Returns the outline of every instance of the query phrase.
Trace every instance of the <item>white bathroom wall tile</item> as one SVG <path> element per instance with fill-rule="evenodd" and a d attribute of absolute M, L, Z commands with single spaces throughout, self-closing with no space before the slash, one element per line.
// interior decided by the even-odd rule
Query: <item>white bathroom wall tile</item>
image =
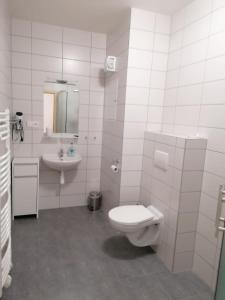
<path fill-rule="evenodd" d="M 19 68 L 30 69 L 31 67 L 31 54 L 27 54 L 14 52 L 12 54 L 12 67 Z"/>
<path fill-rule="evenodd" d="M 162 71 L 166 71 L 167 69 L 167 67 L 168 55 L 163 53 L 154 53 L 153 55 L 153 59 L 152 68 L 153 70 Z"/>
<path fill-rule="evenodd" d="M 121 178 L 121 186 L 129 186 L 133 187 L 135 186 L 139 186 L 141 178 L 141 172 L 139 171 L 124 171 L 123 173 L 122 171 Z"/>
<path fill-rule="evenodd" d="M 154 46 L 154 50 L 156 51 L 163 52 L 167 53 L 169 48 L 169 37 L 168 35 L 156 34 L 155 35 Z"/>
<path fill-rule="evenodd" d="M 121 187 L 120 194 L 121 203 L 122 205 L 137 204 L 139 200 L 139 195 L 140 191 L 139 187 Z"/>
<path fill-rule="evenodd" d="M 103 115 L 103 106 L 90 105 L 89 110 L 89 117 L 92 118 L 97 118 L 102 119 Z"/>
<path fill-rule="evenodd" d="M 32 85 L 38 85 L 43 86 L 44 81 L 55 81 L 60 78 L 61 78 L 61 74 L 60 73 L 48 72 L 44 71 L 40 71 L 32 70 Z"/>
<path fill-rule="evenodd" d="M 104 91 L 104 79 L 102 78 L 91 78 L 90 85 L 90 89 L 91 91 L 102 92 Z"/>
<path fill-rule="evenodd" d="M 225 41 L 224 43 L 225 33 L 223 32 L 216 34 L 210 37 L 209 42 L 209 46 L 208 53 L 207 57 L 210 58 L 223 55 L 225 54 Z"/>
<path fill-rule="evenodd" d="M 143 87 L 147 87 L 149 86 L 150 78 L 150 71 L 146 70 L 140 69 L 129 68 L 128 70 L 127 79 L 127 84 L 128 86 Z"/>
<path fill-rule="evenodd" d="M 165 95 L 165 91 L 163 90 L 155 89 L 151 89 L 149 97 L 149 104 L 152 105 L 159 106 L 163 106 L 164 97 Z"/>
<path fill-rule="evenodd" d="M 202 61 L 206 58 L 207 48 L 208 43 L 207 39 L 205 39 L 190 45 L 182 49 L 181 60 L 181 66 L 189 65 L 195 63 Z"/>
<path fill-rule="evenodd" d="M 30 101 L 18 100 L 14 100 L 13 103 L 13 113 L 15 113 L 19 111 L 22 111 L 24 115 L 25 114 L 31 114 L 31 103 Z"/>
<path fill-rule="evenodd" d="M 205 150 L 207 146 L 207 139 L 205 138 L 194 138 L 196 137 L 191 138 L 191 135 L 186 141 L 186 148 L 189 149 L 203 149 Z"/>
<path fill-rule="evenodd" d="M 169 49 L 170 51 L 174 51 L 180 49 L 182 44 L 183 31 L 179 30 L 181 31 L 176 32 L 172 34 L 171 33 L 170 40 L 170 44 Z"/>
<path fill-rule="evenodd" d="M 211 32 L 212 34 L 218 32 L 225 30 L 225 24 L 224 17 L 225 11 L 225 7 L 224 7 L 220 9 L 215 11 L 212 15 L 212 21 Z"/>
<path fill-rule="evenodd" d="M 91 46 L 91 32 L 83 31 L 75 29 L 69 28 L 64 28 L 63 33 L 63 42 L 66 43 L 72 43 L 77 45 L 86 46 Z"/>
<path fill-rule="evenodd" d="M 213 9 L 216 9 L 221 8 L 225 6 L 225 1 L 223 0 L 213 0 Z"/>
<path fill-rule="evenodd" d="M 159 33 L 168 34 L 170 33 L 171 19 L 171 17 L 166 15 L 158 14 L 156 14 L 156 20 L 155 27 L 155 31 Z"/>
<path fill-rule="evenodd" d="M 32 86 L 32 100 L 41 102 L 43 101 L 43 97 L 44 87 L 42 86 Z"/>
<path fill-rule="evenodd" d="M 146 69 L 150 69 L 151 68 L 153 55 L 151 51 L 141 50 L 133 49 L 129 49 L 128 66 L 130 67 Z"/>
<path fill-rule="evenodd" d="M 90 95 L 90 104 L 93 105 L 104 105 L 104 94 L 100 92 L 91 92 Z"/>
<path fill-rule="evenodd" d="M 98 145 L 90 144 L 88 146 L 88 156 L 91 157 L 100 157 L 101 155 L 101 149 L 102 151 L 101 146 L 102 145 Z"/>
<path fill-rule="evenodd" d="M 31 39 L 26 37 L 14 36 L 12 36 L 12 44 L 11 42 L 12 51 L 18 52 L 31 53 Z"/>
<path fill-rule="evenodd" d="M 201 191 L 202 177 L 202 172 L 198 171 L 185 171 L 187 172 L 183 172 L 182 183 L 182 192 L 199 192 Z"/>
<path fill-rule="evenodd" d="M 204 215 L 209 218 L 213 221 L 217 220 L 216 219 L 216 215 L 217 211 L 218 201 L 216 199 L 209 196 L 204 193 L 202 193 L 201 196 L 199 211 Z"/>
<path fill-rule="evenodd" d="M 63 75 L 63 79 L 66 80 L 67 80 L 77 85 L 79 82 L 79 89 L 82 90 L 89 91 L 90 89 L 90 79 L 89 77 L 76 74 L 68 74 L 64 73 Z"/>
<path fill-rule="evenodd" d="M 32 39 L 32 53 L 35 54 L 48 56 L 57 57 L 62 57 L 62 46 L 61 44 L 56 42 L 48 41 L 37 39 Z"/>
<path fill-rule="evenodd" d="M 143 139 L 144 135 L 145 125 L 144 123 L 135 123 L 131 122 L 133 123 L 125 123 L 124 126 L 124 130 L 123 135 L 124 133 L 124 138 L 128 138 Z"/>
<path fill-rule="evenodd" d="M 205 104 L 225 104 L 225 81 L 223 80 L 220 81 L 210 82 L 205 83 L 203 86 L 202 96 L 204 105 Z"/>
<path fill-rule="evenodd" d="M 106 34 L 97 33 L 93 32 L 92 35 L 92 47 L 96 48 L 105 49 L 106 49 L 106 38 L 107 38 Z"/>
<path fill-rule="evenodd" d="M 90 119 L 89 120 L 89 130 L 92 131 L 102 131 L 102 125 L 103 127 L 102 120 L 100 119 L 92 118 Z"/>
<path fill-rule="evenodd" d="M 211 19 L 210 16 L 206 16 L 205 18 L 199 20 L 199 21 L 192 24 L 184 29 L 183 40 L 183 46 L 200 40 L 208 37 L 210 28 L 210 23 Z"/>
<path fill-rule="evenodd" d="M 190 24 L 192 22 L 197 20 L 210 13 L 210 12 L 212 8 L 212 1 L 210 0 L 195 0 L 186 7 L 186 19 L 185 17 L 186 24 Z"/>
<path fill-rule="evenodd" d="M 188 233 L 178 234 L 176 242 L 176 253 L 188 251 L 193 251 L 195 246 L 195 232 L 192 232 Z"/>
<path fill-rule="evenodd" d="M 123 157 L 122 164 L 122 169 L 125 171 L 141 171 L 142 169 L 142 157 L 140 154 L 139 156 L 135 155 L 127 155 Z"/>
<path fill-rule="evenodd" d="M 86 199 L 86 194 L 81 194 L 77 195 L 64 195 L 60 197 L 60 207 L 69 207 L 82 206 L 86 205 L 87 200 Z"/>
<path fill-rule="evenodd" d="M 91 63 L 91 77 L 102 78 L 103 81 L 104 79 L 104 64 L 100 63 L 102 64 L 98 63 Z"/>
<path fill-rule="evenodd" d="M 179 68 L 181 64 L 181 56 L 182 52 L 180 50 L 176 50 L 178 51 L 175 51 L 171 53 L 169 53 L 168 58 L 167 70 L 175 70 Z"/>
<path fill-rule="evenodd" d="M 199 255 L 195 254 L 194 257 L 193 269 L 194 273 L 198 275 L 208 286 L 211 286 L 211 284 L 213 276 L 213 268 L 202 258 Z"/>
<path fill-rule="evenodd" d="M 133 105 L 131 104 L 142 105 L 146 105 L 148 104 L 148 100 L 149 90 L 148 88 L 141 88 L 129 86 L 126 89 L 126 104 Z"/>
<path fill-rule="evenodd" d="M 32 68 L 36 70 L 46 71 L 51 72 L 61 72 L 62 70 L 62 63 L 61 59 L 57 58 L 40 56 L 38 55 L 32 55 Z"/>
<path fill-rule="evenodd" d="M 146 106 L 128 105 L 126 105 L 125 116 L 125 122 L 145 122 L 147 119 L 147 111 Z"/>
<path fill-rule="evenodd" d="M 45 40 L 61 42 L 62 40 L 62 28 L 58 26 L 55 26 L 47 24 L 32 22 L 32 37 L 41 39 L 45 39 Z"/>
<path fill-rule="evenodd" d="M 86 76 L 89 76 L 90 72 L 90 64 L 88 62 L 74 61 L 76 60 L 63 59 L 63 71 L 66 73 L 70 74 L 74 74 Z"/>
<path fill-rule="evenodd" d="M 70 44 L 63 44 L 63 57 L 69 59 L 71 59 L 83 61 L 90 61 L 90 48 L 86 47 L 81 47 L 76 45 Z"/>
<path fill-rule="evenodd" d="M 27 85 L 13 84 L 12 91 L 12 96 L 14 99 L 29 100 L 31 99 L 31 86 Z"/>
<path fill-rule="evenodd" d="M 92 48 L 91 51 L 91 62 L 98 63 L 99 63 L 103 64 L 105 61 L 106 55 L 106 51 L 102 49 L 98 49 Z"/>
<path fill-rule="evenodd" d="M 199 208 L 200 196 L 200 192 L 189 192 L 185 193 L 181 193 L 180 198 L 180 204 L 179 208 L 181 212 L 198 212 Z"/>
<path fill-rule="evenodd" d="M 155 22 L 155 15 L 153 12 L 140 9 L 132 8 L 131 11 L 131 28 L 148 31 L 153 31 Z M 158 16 L 158 20 L 159 26 L 160 27 L 162 21 Z"/>
<path fill-rule="evenodd" d="M 173 71 L 169 71 L 167 72 L 166 81 L 166 87 L 167 89 L 176 88 L 178 86 L 179 78 L 179 71 L 177 70 L 171 70 Z"/>
<path fill-rule="evenodd" d="M 204 71 L 204 64 L 205 63 L 202 62 L 191 65 L 190 65 L 181 69 L 180 74 L 180 81 L 179 79 L 180 85 L 189 85 L 199 83 L 203 81 Z"/>
<path fill-rule="evenodd" d="M 225 110 L 225 106 L 223 105 L 213 105 L 215 106 L 209 105 L 204 105 L 201 110 L 199 124 L 202 126 L 212 127 L 221 128 L 225 128 L 225 121 L 223 117 L 224 115 Z"/>
<path fill-rule="evenodd" d="M 153 50 L 154 40 L 154 36 L 152 32 L 137 30 L 132 29 L 130 32 L 130 48 L 133 48 L 141 50 Z M 160 41 L 158 38 L 158 41 L 157 46 L 164 46 L 163 41 L 163 37 Z M 154 49 L 157 50 L 158 48 Z"/>
<path fill-rule="evenodd" d="M 60 192 L 59 185 L 60 184 L 50 183 L 46 183 L 48 184 L 41 183 L 39 189 L 40 197 L 58 197 L 59 195 L 59 190 Z"/>
<path fill-rule="evenodd" d="M 148 122 L 153 123 L 160 123 L 162 118 L 162 107 L 156 106 L 150 106 L 148 110 Z"/>
<path fill-rule="evenodd" d="M 123 154 L 128 155 L 142 155 L 143 149 L 143 141 L 138 139 L 124 139 L 123 146 Z"/>
<path fill-rule="evenodd" d="M 187 149 L 185 152 L 184 159 L 184 163 L 183 168 L 185 171 L 189 171 L 193 170 L 202 171 L 204 170 L 205 158 L 205 150 L 195 150 Z"/>
<path fill-rule="evenodd" d="M 78 194 L 84 194 L 85 192 L 85 182 L 81 183 L 78 185 L 76 185 L 72 182 L 68 183 L 65 183 L 60 189 L 60 196 L 69 195 L 74 195 L 76 197 L 75 195 Z"/>
<path fill-rule="evenodd" d="M 192 85 L 178 88 L 177 97 L 177 105 L 200 105 L 201 101 L 202 93 L 202 85 L 200 84 L 196 84 L 198 85 Z"/>
<path fill-rule="evenodd" d="M 40 210 L 51 209 L 59 208 L 60 207 L 59 204 L 59 197 L 54 197 L 50 196 L 44 197 L 40 196 L 39 204 L 39 208 Z"/>
<path fill-rule="evenodd" d="M 166 74 L 165 72 L 157 71 L 152 71 L 151 75 L 151 79 L 150 84 L 151 88 L 153 88 L 164 89 L 166 80 Z"/>
<path fill-rule="evenodd" d="M 205 167 L 206 171 L 207 171 L 214 174 L 219 176 L 224 177 L 224 172 L 225 158 L 225 154 L 211 151 L 207 151 L 206 156 L 206 160 Z"/>
<path fill-rule="evenodd" d="M 182 8 L 184 9 L 181 9 L 174 14 L 172 18 L 171 30 L 172 32 L 176 32 L 184 27 L 185 23 L 185 20 L 186 8 Z"/>
<path fill-rule="evenodd" d="M 31 84 L 31 70 L 27 70 L 18 68 L 12 68 L 12 83 L 21 84 Z"/>
<path fill-rule="evenodd" d="M 180 213 L 178 217 L 178 232 L 181 233 L 193 232 L 197 229 L 196 228 L 198 217 L 198 213 Z"/>
<path fill-rule="evenodd" d="M 217 243 L 217 239 L 215 235 L 215 222 L 213 221 L 201 214 L 199 214 L 197 230 L 198 234 L 199 233 L 204 237 L 210 241 L 212 243 L 216 245 Z"/>
<path fill-rule="evenodd" d="M 176 124 L 179 124 L 189 126 L 197 126 L 199 118 L 199 114 L 200 108 L 199 106 L 190 106 L 186 107 L 182 106 L 177 106 L 176 109 L 176 116 L 175 120 Z"/>
<path fill-rule="evenodd" d="M 22 36 L 30 37 L 31 35 L 31 22 L 20 19 L 13 18 L 12 21 L 12 34 Z"/>

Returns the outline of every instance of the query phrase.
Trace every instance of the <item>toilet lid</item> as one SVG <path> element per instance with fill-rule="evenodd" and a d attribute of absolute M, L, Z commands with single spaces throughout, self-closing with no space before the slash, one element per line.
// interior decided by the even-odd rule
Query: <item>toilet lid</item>
<path fill-rule="evenodd" d="M 109 213 L 109 217 L 114 221 L 122 224 L 133 225 L 143 222 L 151 220 L 154 218 L 154 215 L 151 213 L 152 212 L 142 205 L 129 205 L 127 206 L 120 206 L 112 209 Z"/>

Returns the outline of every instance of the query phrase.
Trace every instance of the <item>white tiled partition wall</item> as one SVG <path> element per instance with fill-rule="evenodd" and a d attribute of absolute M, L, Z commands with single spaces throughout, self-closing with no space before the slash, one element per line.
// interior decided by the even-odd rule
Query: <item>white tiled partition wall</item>
<path fill-rule="evenodd" d="M 190 135 L 194 134 L 204 135 L 208 140 L 204 173 L 197 229 L 195 251 L 193 269 L 208 285 L 214 288 L 217 269 L 216 261 L 219 252 L 220 244 L 217 238 L 215 238 L 215 223 L 218 191 L 219 185 L 225 183 L 225 117 L 225 42 L 225 0 L 196 0 L 174 15 L 172 19 L 172 28 L 166 85 L 167 86 L 164 104 L 163 123 L 163 131 L 178 134 L 186 134 Z"/>
<path fill-rule="evenodd" d="M 159 130 L 161 127 L 161 123 L 166 73 L 169 44 L 170 24 L 170 16 L 159 14 L 149 11 L 132 8 L 131 13 L 129 40 L 128 67 L 127 75 L 125 104 L 122 160 L 121 173 L 121 180 L 120 203 L 137 203 L 139 199 L 143 149 L 144 135 L 145 129 L 150 129 Z"/>
<path fill-rule="evenodd" d="M 5 110 L 6 108 L 10 108 L 11 100 L 11 77 L 10 64 L 11 60 L 10 47 L 11 43 L 10 38 L 10 32 L 11 28 L 9 12 L 8 1 L 7 0 L 3 0 L 1 1 L 0 2 L 0 22 L 1 26 L 0 27 L 0 110 Z"/>
<path fill-rule="evenodd" d="M 56 139 L 43 138 L 43 89 L 45 80 L 64 79 L 77 84 L 80 92 L 79 135 L 77 150 L 82 156 L 82 161 L 77 170 L 66 174 L 66 185 L 59 186 L 59 173 L 52 171 L 42 165 L 40 173 L 40 208 L 50 208 L 79 205 L 85 205 L 88 191 L 94 189 L 100 190 L 101 149 L 104 96 L 104 66 L 106 46 L 106 38 L 104 34 L 83 31 L 16 19 L 12 20 L 12 72 L 13 112 L 22 111 L 25 116 L 25 120 L 39 121 L 39 128 L 25 128 L 25 138 L 24 143 L 14 143 L 14 156 L 40 156 L 44 153 L 56 153 L 60 147 Z M 65 150 L 69 145 L 64 145 Z"/>
<path fill-rule="evenodd" d="M 193 260 L 197 227 L 197 223 L 203 172 L 205 161 L 205 153 L 207 140 L 202 138 L 196 138 L 177 136 L 164 133 L 156 133 L 147 131 L 145 133 L 143 167 L 140 202 L 147 206 L 151 204 L 161 211 L 164 215 L 164 221 L 161 227 L 161 234 L 160 241 L 156 248 L 158 255 L 171 271 L 176 272 L 181 272 L 192 269 Z M 168 169 L 166 170 L 159 167 L 155 164 L 155 152 L 158 151 L 168 153 Z"/>
<path fill-rule="evenodd" d="M 112 55 L 117 57 L 116 73 L 107 72 L 105 78 L 105 96 L 104 115 L 103 130 L 102 153 L 101 178 L 101 189 L 103 193 L 105 208 L 110 208 L 119 205 L 120 199 L 121 173 L 113 173 L 110 168 L 114 161 L 118 160 L 121 166 L 122 154 L 124 119 L 127 71 L 129 39 L 130 13 L 124 20 L 122 24 L 113 30 L 107 37 L 107 55 Z"/>

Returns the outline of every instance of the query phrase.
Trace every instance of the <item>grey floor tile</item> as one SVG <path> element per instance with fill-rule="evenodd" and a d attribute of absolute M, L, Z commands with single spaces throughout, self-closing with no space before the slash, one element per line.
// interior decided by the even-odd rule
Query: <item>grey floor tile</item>
<path fill-rule="evenodd" d="M 187 273 L 175 275 L 170 273 L 161 262 L 150 247 L 138 248 L 130 244 L 127 238 L 112 229 L 106 216 L 101 212 L 92 213 L 83 207 L 70 208 L 42 211 L 38 220 L 34 218 L 24 218 L 16 219 L 13 224 L 13 259 L 14 267 L 12 272 L 13 282 L 12 286 L 4 292 L 3 300 L 204 300 L 211 300 L 211 295 L 209 289 L 191 273 Z"/>

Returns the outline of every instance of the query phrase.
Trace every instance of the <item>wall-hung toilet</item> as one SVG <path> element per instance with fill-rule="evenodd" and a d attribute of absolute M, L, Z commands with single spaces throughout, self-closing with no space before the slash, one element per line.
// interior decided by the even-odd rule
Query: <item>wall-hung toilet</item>
<path fill-rule="evenodd" d="M 148 206 L 147 208 L 142 205 L 129 205 L 127 206 L 121 206 L 111 209 L 108 214 L 110 222 L 113 228 L 114 228 L 125 234 L 129 240 L 133 245 L 141 247 L 153 245 L 156 245 L 159 237 L 160 231 L 160 225 L 163 220 L 163 214 L 159 211 L 153 206 Z"/>

